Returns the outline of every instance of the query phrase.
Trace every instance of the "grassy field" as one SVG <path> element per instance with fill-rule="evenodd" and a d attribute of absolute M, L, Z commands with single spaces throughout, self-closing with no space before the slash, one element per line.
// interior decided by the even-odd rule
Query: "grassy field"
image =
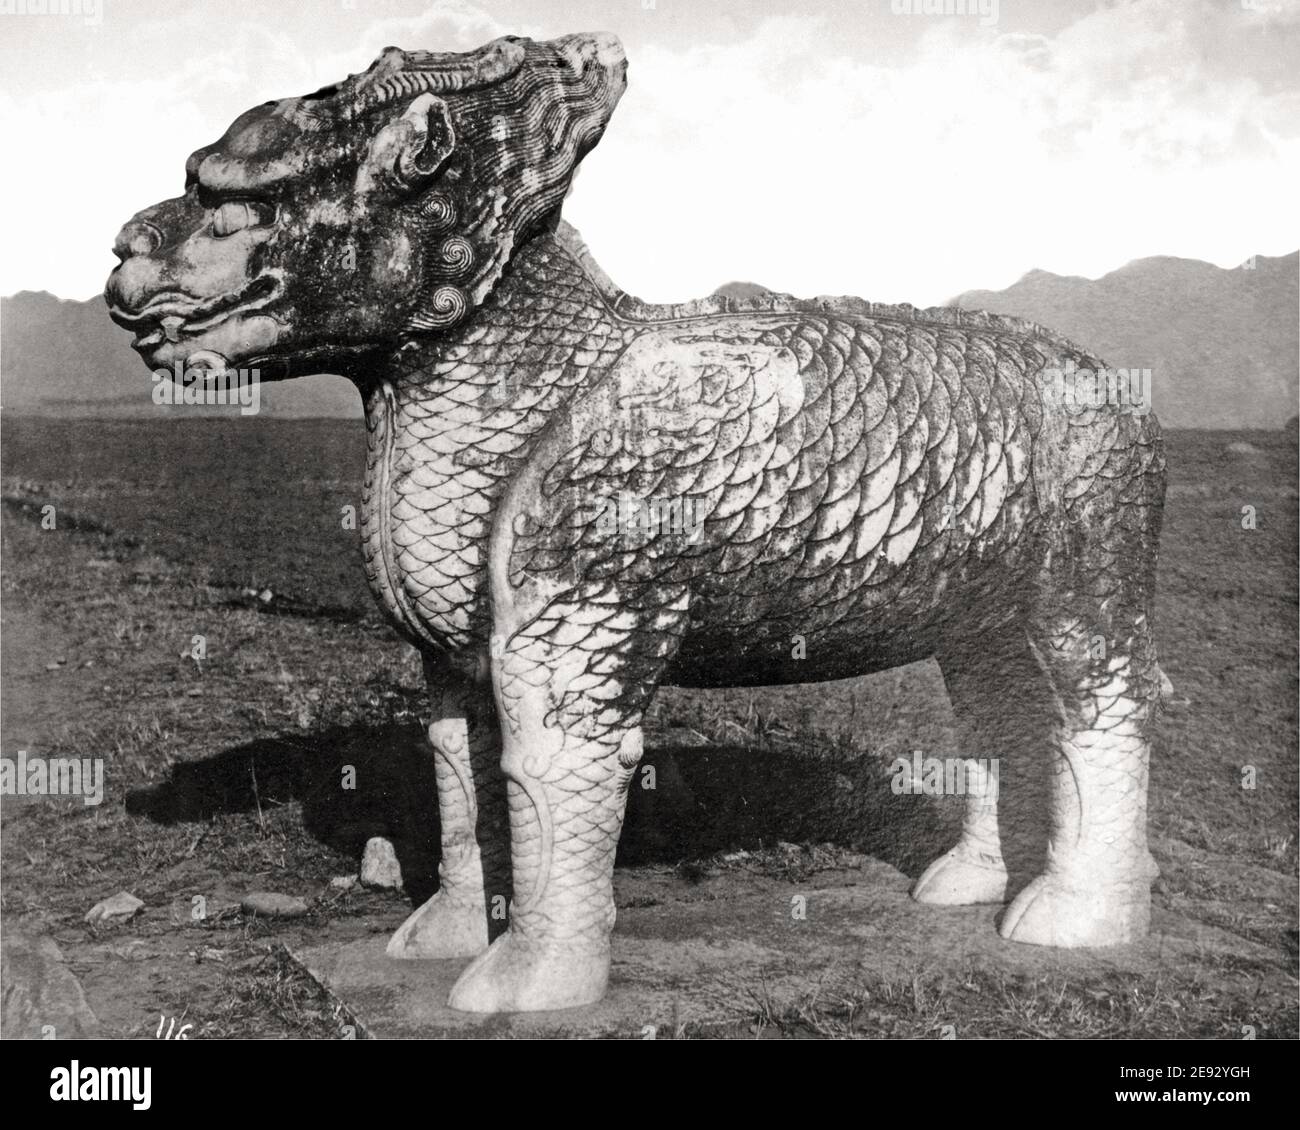
<path fill-rule="evenodd" d="M 383 833 L 396 843 L 412 897 L 428 896 L 437 854 L 431 771 L 420 737 L 421 688 L 417 657 L 382 624 L 361 578 L 356 530 L 344 528 L 343 507 L 358 505 L 365 433 L 358 422 L 260 420 L 157 423 L 13 420 L 3 426 L 3 750 L 105 757 L 109 785 L 104 805 L 5 798 L 0 835 L 3 921 L 55 935 L 110 1033 L 150 1036 L 159 1014 L 190 1016 L 197 1035 L 337 1036 L 348 1021 L 276 947 L 328 933 L 331 923 L 392 914 L 392 896 L 328 888 L 329 877 L 352 872 L 367 836 Z M 965 1033 L 1024 1036 L 1239 1035 L 1296 1036 L 1297 715 L 1297 454 L 1294 434 L 1178 432 L 1169 435 L 1170 477 L 1156 634 L 1180 703 L 1161 719 L 1150 785 L 1152 848 L 1161 869 L 1155 904 L 1263 947 L 1273 956 L 1085 986 L 959 970 L 944 978 L 860 984 L 831 1001 L 756 1002 L 734 1034 L 930 1035 L 957 1017 Z M 798 875 L 843 864 L 844 852 L 866 852 L 912 875 L 955 836 L 956 804 L 923 797 L 888 804 L 884 768 L 896 753 L 955 751 L 949 708 L 936 667 L 928 662 L 870 678 L 816 687 L 660 694 L 647 729 L 665 788 L 630 813 L 622 865 L 676 869 L 685 882 L 726 868 L 738 849 L 764 874 L 791 874 L 789 844 L 832 845 L 801 854 Z M 255 887 L 307 897 L 310 917 L 273 927 L 238 912 L 238 894 Z M 94 902 L 124 887 L 148 907 L 129 927 L 85 926 L 81 918 Z M 339 765 L 355 764 L 372 787 L 339 797 Z M 190 913 L 196 893 L 208 900 L 201 922 Z M 55 529 L 41 528 L 44 506 L 56 507 Z M 1242 528 L 1244 506 L 1254 507 L 1256 529 Z M 205 658 L 192 658 L 194 636 L 204 636 Z M 1254 767 L 1254 788 L 1243 788 L 1243 767 Z"/>

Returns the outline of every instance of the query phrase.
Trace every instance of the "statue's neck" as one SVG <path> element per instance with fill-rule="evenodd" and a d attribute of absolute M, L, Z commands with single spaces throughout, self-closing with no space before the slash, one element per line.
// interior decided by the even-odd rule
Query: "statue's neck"
<path fill-rule="evenodd" d="M 399 399 L 429 399 L 456 386 L 461 393 L 455 398 L 465 404 L 478 403 L 474 386 L 481 386 L 482 399 L 490 409 L 522 397 L 535 403 L 537 392 L 549 390 L 557 395 L 572 390 L 587 368 L 565 364 L 576 352 L 598 348 L 622 331 L 598 289 L 569 252 L 549 232 L 538 235 L 518 250 L 494 289 L 481 306 L 455 327 L 437 334 L 413 335 L 395 350 L 373 357 L 359 383 L 368 403 L 377 386 L 387 385 Z"/>
<path fill-rule="evenodd" d="M 364 384 L 369 450 L 362 501 L 363 531 L 371 583 L 385 608 L 413 642 L 439 647 L 438 640 L 458 646 L 469 642 L 465 608 L 475 599 L 463 570 L 467 561 L 482 567 L 495 501 L 548 424 L 560 417 L 566 402 L 604 374 L 625 343 L 630 327 L 616 316 L 575 257 L 547 234 L 523 246 L 481 308 L 449 333 L 421 336 L 376 361 Z M 433 563 L 420 576 L 429 589 L 416 598 L 406 590 L 396 537 L 420 561 Z M 455 575 L 441 576 L 439 562 L 455 559 Z M 463 549 L 448 557 L 450 543 Z"/>
<path fill-rule="evenodd" d="M 604 296 L 577 258 L 550 234 L 540 235 L 521 248 L 488 299 L 463 323 L 443 334 L 418 336 L 376 361 L 362 387 L 366 413 L 371 464 L 418 462 L 427 481 L 439 474 L 454 477 L 470 466 L 492 477 L 503 474 L 530 450 L 536 438 L 570 399 L 599 378 L 626 344 L 633 328 L 614 314 Z M 431 465 L 447 453 L 454 457 L 442 473 Z"/>

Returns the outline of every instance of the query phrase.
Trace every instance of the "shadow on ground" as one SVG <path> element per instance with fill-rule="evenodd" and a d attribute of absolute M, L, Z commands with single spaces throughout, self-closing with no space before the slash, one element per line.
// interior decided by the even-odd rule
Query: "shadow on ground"
<path fill-rule="evenodd" d="M 780 842 L 830 843 L 874 856 L 915 879 L 926 864 L 956 841 L 957 824 L 924 798 L 894 795 L 883 763 L 870 755 L 846 756 L 716 746 L 688 748 L 650 738 L 645 758 L 632 785 L 618 856 L 619 865 L 678 864 L 707 858 L 725 850 L 773 848 Z M 433 761 L 421 728 L 410 723 L 334 729 L 310 736 L 292 734 L 241 744 L 202 761 L 176 764 L 166 782 L 128 795 L 127 812 L 162 823 L 206 820 L 219 813 L 255 811 L 259 805 L 301 800 L 308 832 L 337 851 L 359 858 L 367 838 L 382 835 L 394 843 L 409 896 L 417 906 L 437 889 L 439 829 Z M 344 787 L 350 767 L 355 787 Z"/>

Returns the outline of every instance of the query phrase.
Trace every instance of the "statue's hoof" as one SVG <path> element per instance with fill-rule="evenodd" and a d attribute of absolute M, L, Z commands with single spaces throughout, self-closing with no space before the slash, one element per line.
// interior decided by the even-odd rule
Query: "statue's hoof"
<path fill-rule="evenodd" d="M 1017 942 L 1066 948 L 1111 946 L 1140 940 L 1148 933 L 1150 917 L 1150 895 L 1148 882 L 1124 882 L 1107 888 L 1065 882 L 1062 877 L 1048 874 L 1035 879 L 1011 902 L 999 926 L 999 932 L 1003 937 Z"/>
<path fill-rule="evenodd" d="M 1006 896 L 1007 872 L 1000 859 L 981 854 L 958 845 L 931 864 L 913 886 L 911 893 L 914 900 L 931 905 L 956 906 L 1003 902 Z"/>
<path fill-rule="evenodd" d="M 569 948 L 553 947 L 542 948 L 521 940 L 508 930 L 470 964 L 453 987 L 448 1002 L 453 1009 L 477 1013 L 535 1011 L 572 1008 L 595 1003 L 604 995 L 607 986 L 610 960 L 609 949 L 576 951 Z"/>
<path fill-rule="evenodd" d="M 481 953 L 489 946 L 489 922 L 485 901 L 450 897 L 441 889 L 407 918 L 390 940 L 386 951 L 389 957 L 404 959 L 437 959 L 470 957 Z"/>

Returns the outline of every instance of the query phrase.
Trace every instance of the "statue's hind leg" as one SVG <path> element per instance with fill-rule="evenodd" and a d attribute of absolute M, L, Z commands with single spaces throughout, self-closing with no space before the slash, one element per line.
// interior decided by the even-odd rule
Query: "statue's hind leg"
<path fill-rule="evenodd" d="M 961 838 L 953 848 L 930 864 L 911 889 L 912 897 L 921 902 L 936 905 L 965 905 L 1003 902 L 1006 896 L 1007 874 L 997 823 L 998 774 L 989 772 L 978 760 L 968 760 L 965 779 L 967 791 Z"/>
<path fill-rule="evenodd" d="M 1149 918 L 1149 887 L 1156 871 L 1146 847 L 1147 727 L 1159 687 L 1159 671 L 1144 615 L 1114 616 L 1103 602 L 1092 616 L 1059 616 L 973 634 L 939 656 L 968 757 L 997 759 L 998 783 L 996 810 L 972 796 L 961 842 L 923 875 L 914 893 L 923 902 L 954 904 L 995 900 L 1000 879 L 1013 900 L 998 927 L 1003 936 L 1019 941 L 1066 947 L 1116 944 L 1145 935 Z"/>
<path fill-rule="evenodd" d="M 1058 619 L 1045 625 L 1032 646 L 1054 690 L 1055 722 L 1049 776 L 1051 831 L 1044 871 L 1016 896 L 999 926 L 1003 936 L 1017 941 L 1067 947 L 1119 944 L 1143 937 L 1149 926 L 1150 884 L 1158 872 L 1147 848 L 1148 728 L 1159 692 L 1160 676 L 1146 618 L 1142 613 L 1109 617 L 1101 607 L 1095 617 Z"/>
<path fill-rule="evenodd" d="M 428 736 L 434 753 L 441 833 L 440 889 L 405 921 L 388 944 L 388 955 L 401 958 L 444 958 L 472 956 L 486 949 L 492 937 L 504 931 L 510 886 L 509 831 L 505 805 L 505 784 L 499 766 L 500 741 L 490 689 L 476 686 L 444 665 L 426 660 L 431 708 Z"/>
<path fill-rule="evenodd" d="M 1163 459 L 1157 433 L 1151 431 L 1137 450 L 1145 460 L 1140 467 L 1122 466 L 1113 474 L 1099 475 L 1075 503 L 1055 553 L 1040 573 L 1040 593 L 1030 619 L 1029 638 L 1033 654 L 1050 686 L 1053 730 L 1049 758 L 1050 841 L 1043 872 L 1017 894 L 999 926 L 1003 936 L 1017 941 L 1066 947 L 1111 945 L 1141 938 L 1149 928 L 1151 883 L 1158 872 L 1147 847 L 1147 801 L 1150 729 L 1163 682 L 1150 627 L 1163 487 Z"/>
<path fill-rule="evenodd" d="M 1048 833 L 1044 761 L 1052 740 L 1050 684 L 1036 661 L 1021 624 L 999 626 L 988 624 L 948 641 L 937 656 L 953 708 L 962 758 L 969 759 L 966 777 L 966 811 L 958 845 L 933 862 L 916 883 L 911 894 L 919 901 L 942 906 L 1002 902 L 1043 870 Z"/>

